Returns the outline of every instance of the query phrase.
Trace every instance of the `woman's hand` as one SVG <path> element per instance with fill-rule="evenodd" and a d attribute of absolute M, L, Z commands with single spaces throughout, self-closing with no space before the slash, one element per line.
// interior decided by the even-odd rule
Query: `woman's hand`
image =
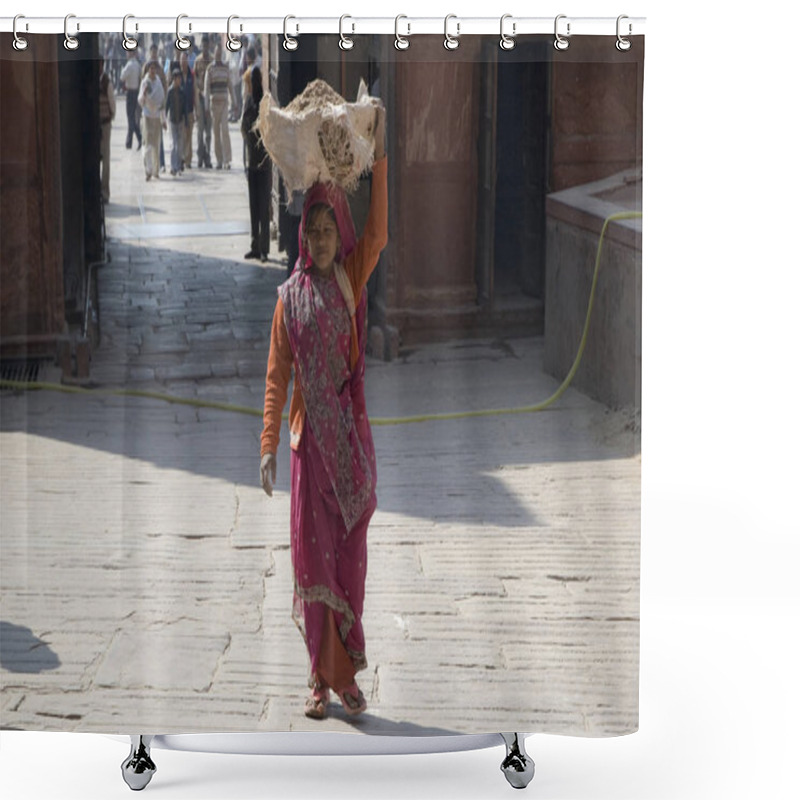
<path fill-rule="evenodd" d="M 267 453 L 261 458 L 260 471 L 260 477 L 262 486 L 266 494 L 271 497 L 276 478 L 276 455 L 273 453 Z"/>

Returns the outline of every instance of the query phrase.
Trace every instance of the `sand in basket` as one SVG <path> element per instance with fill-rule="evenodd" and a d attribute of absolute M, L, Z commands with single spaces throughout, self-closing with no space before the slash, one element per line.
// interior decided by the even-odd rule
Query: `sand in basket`
<path fill-rule="evenodd" d="M 259 108 L 259 116 L 255 126 L 273 163 L 277 166 L 290 193 L 296 190 L 304 191 L 317 182 L 333 182 L 350 193 L 357 188 L 360 177 L 371 169 L 374 155 L 375 106 L 381 101 L 369 96 L 365 83 L 361 79 L 356 103 L 349 103 L 323 80 L 317 79 L 312 82 L 284 108 L 277 106 L 268 94 L 264 95 Z"/>

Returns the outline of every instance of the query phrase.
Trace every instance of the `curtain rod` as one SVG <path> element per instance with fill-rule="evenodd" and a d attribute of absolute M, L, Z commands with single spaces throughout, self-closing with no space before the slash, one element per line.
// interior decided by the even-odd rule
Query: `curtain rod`
<path fill-rule="evenodd" d="M 126 33 L 134 37 L 139 33 L 170 33 L 190 36 L 199 33 L 230 33 L 236 37 L 247 34 L 286 34 L 293 36 L 315 33 L 322 34 L 399 34 L 404 37 L 427 34 L 443 35 L 446 31 L 452 36 L 487 34 L 500 34 L 501 30 L 508 36 L 536 34 L 554 34 L 556 29 L 561 36 L 602 35 L 631 37 L 644 34 L 645 17 L 572 17 L 565 15 L 554 17 L 516 17 L 507 14 L 502 17 L 423 17 L 402 15 L 398 17 L 308 17 L 297 15 L 286 17 L 198 17 L 180 14 L 180 18 L 127 16 Z M 0 17 L 0 32 L 14 32 L 16 20 L 16 34 L 64 34 L 67 27 L 71 37 L 83 33 L 122 33 L 123 17 L 83 17 L 75 14 L 64 17 L 41 17 L 20 15 L 16 17 Z"/>

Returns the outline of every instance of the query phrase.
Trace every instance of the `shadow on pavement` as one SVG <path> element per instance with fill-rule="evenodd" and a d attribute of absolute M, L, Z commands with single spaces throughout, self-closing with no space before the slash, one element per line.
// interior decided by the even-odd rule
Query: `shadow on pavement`
<path fill-rule="evenodd" d="M 118 203 L 111 201 L 105 207 L 105 214 L 106 218 L 113 218 L 128 217 L 140 213 L 140 207 Z M 153 208 L 151 209 L 146 209 L 146 211 L 157 211 L 157 209 Z"/>
<path fill-rule="evenodd" d="M 112 260 L 98 272 L 101 342 L 93 354 L 92 377 L 101 387 L 116 386 L 165 394 L 193 401 L 232 404 L 252 412 L 241 413 L 176 404 L 150 398 L 65 395 L 54 392 L 30 392 L 22 399 L 3 392 L 0 430 L 21 430 L 173 469 L 257 487 L 264 380 L 277 286 L 286 278 L 284 270 L 167 249 L 113 242 L 110 246 Z M 575 393 L 543 413 L 475 418 L 372 427 L 378 459 L 379 510 L 440 522 L 536 526 L 530 503 L 522 503 L 514 472 L 529 465 L 626 457 L 633 454 L 630 436 L 622 444 L 602 431 L 604 407 Z M 370 361 L 367 374 L 367 401 L 371 418 L 474 408 L 524 405 L 547 396 L 558 384 L 541 370 L 541 347 L 535 342 L 444 343 L 419 349 L 392 363 Z M 279 454 L 278 491 L 289 491 L 289 456 L 285 440 Z"/>
<path fill-rule="evenodd" d="M 4 621 L 0 621 L 0 666 L 9 672 L 18 673 L 37 674 L 45 671 L 57 669 L 61 666 L 61 662 L 57 654 L 41 639 L 34 635 L 30 628 L 14 624 Z"/>
<path fill-rule="evenodd" d="M 394 721 L 373 715 L 367 711 L 355 717 L 348 716 L 340 706 L 330 705 L 328 711 L 329 717 L 345 722 L 355 729 L 358 733 L 380 736 L 406 736 L 410 737 L 421 736 L 446 736 L 457 735 L 461 732 L 435 727 L 424 726 L 405 721 Z"/>

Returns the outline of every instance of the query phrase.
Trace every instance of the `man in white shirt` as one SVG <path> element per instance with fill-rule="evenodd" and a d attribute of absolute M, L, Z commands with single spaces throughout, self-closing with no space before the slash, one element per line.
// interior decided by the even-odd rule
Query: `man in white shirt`
<path fill-rule="evenodd" d="M 233 93 L 229 67 L 222 59 L 222 46 L 217 44 L 214 55 L 214 61 L 208 68 L 205 74 L 204 93 L 211 111 L 212 117 L 215 157 L 217 169 L 231 169 L 231 146 L 228 125 L 229 96 L 232 99 Z"/>
<path fill-rule="evenodd" d="M 126 92 L 126 106 L 128 129 L 125 145 L 127 149 L 131 149 L 134 134 L 138 142 L 137 150 L 141 149 L 142 137 L 138 117 L 138 96 L 141 80 L 141 66 L 134 51 L 127 51 L 127 62 L 120 75 L 120 80 Z"/>

